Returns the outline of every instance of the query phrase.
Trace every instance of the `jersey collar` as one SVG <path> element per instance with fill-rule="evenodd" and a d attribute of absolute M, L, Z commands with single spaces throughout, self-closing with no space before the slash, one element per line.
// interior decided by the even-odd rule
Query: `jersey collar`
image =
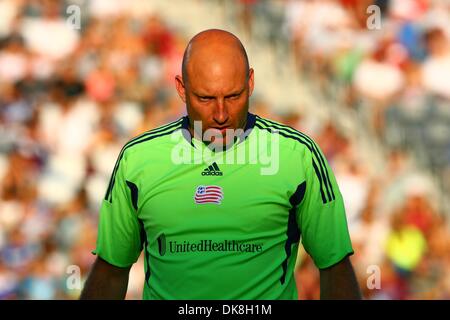
<path fill-rule="evenodd" d="M 238 144 L 244 141 L 249 135 L 253 129 L 253 128 L 255 124 L 256 116 L 248 111 L 247 116 L 246 123 L 243 134 L 237 137 L 236 138 L 235 144 L 237 143 Z M 195 149 L 196 147 L 193 141 L 194 140 L 189 130 L 189 119 L 187 115 L 182 118 L 182 125 L 181 130 L 184 137 Z"/>

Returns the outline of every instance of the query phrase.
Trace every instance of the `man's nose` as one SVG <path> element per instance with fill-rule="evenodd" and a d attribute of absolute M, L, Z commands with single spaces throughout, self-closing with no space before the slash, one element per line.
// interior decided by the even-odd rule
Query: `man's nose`
<path fill-rule="evenodd" d="M 218 99 L 217 102 L 215 109 L 214 116 L 214 120 L 219 124 L 223 124 L 227 122 L 229 117 L 228 110 L 227 112 L 227 107 L 225 106 L 224 99 Z"/>

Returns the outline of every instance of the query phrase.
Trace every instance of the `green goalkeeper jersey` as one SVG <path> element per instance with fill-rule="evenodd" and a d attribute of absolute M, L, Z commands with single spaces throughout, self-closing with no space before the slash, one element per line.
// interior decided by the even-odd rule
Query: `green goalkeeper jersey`
<path fill-rule="evenodd" d="M 100 211 L 97 244 L 94 253 L 111 264 L 120 267 L 130 267 L 144 249 L 145 277 L 143 299 L 298 299 L 294 276 L 299 240 L 318 268 L 328 268 L 353 252 L 342 197 L 331 169 L 319 147 L 306 135 L 289 127 L 249 113 L 244 131 L 229 149 L 214 153 L 205 143 L 189 134 L 187 117 L 147 132 L 129 141 L 119 154 Z"/>

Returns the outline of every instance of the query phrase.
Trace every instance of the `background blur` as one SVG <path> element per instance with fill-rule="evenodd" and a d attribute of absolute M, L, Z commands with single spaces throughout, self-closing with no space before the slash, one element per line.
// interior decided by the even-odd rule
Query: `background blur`
<path fill-rule="evenodd" d="M 450 0 L 307 0 L 301 1 L 221 0 L 94 0 L 88 1 L 0 0 L 0 299 L 76 299 L 81 291 L 73 287 L 70 265 L 79 266 L 83 282 L 95 257 L 90 252 L 95 247 L 98 210 L 117 156 L 123 144 L 133 136 L 184 115 L 184 106 L 174 90 L 174 75 L 180 72 L 182 53 L 190 37 L 206 28 L 225 28 L 240 37 L 248 51 L 250 62 L 255 71 L 256 86 L 252 101 L 252 112 L 290 125 L 312 136 L 322 148 L 334 171 L 345 200 L 349 226 L 356 254 L 351 257 L 366 299 L 450 299 L 450 229 L 449 222 L 450 160 Z M 306 254 L 300 250 L 297 275 L 300 299 L 316 299 L 320 296 L 318 272 Z M 140 300 L 144 275 L 141 259 L 132 269 L 127 298 Z M 374 279 L 378 270 L 381 277 L 379 287 Z"/>

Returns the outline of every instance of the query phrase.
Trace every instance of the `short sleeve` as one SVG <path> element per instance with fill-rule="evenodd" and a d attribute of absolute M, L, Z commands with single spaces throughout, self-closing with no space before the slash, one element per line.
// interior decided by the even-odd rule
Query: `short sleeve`
<path fill-rule="evenodd" d="M 312 143 L 311 150 L 306 152 L 303 161 L 306 179 L 306 189 L 304 198 L 299 206 L 298 213 L 298 221 L 301 234 L 302 243 L 305 249 L 312 258 L 316 266 L 320 269 L 327 268 L 337 263 L 347 256 L 353 254 L 353 250 L 347 224 L 346 214 L 342 196 L 333 173 L 326 159 L 318 146 Z"/>
<path fill-rule="evenodd" d="M 113 265 L 120 267 L 128 267 L 136 262 L 142 250 L 141 232 L 142 228 L 137 216 L 137 213 L 131 201 L 132 197 L 130 189 L 124 176 L 126 164 L 124 159 L 119 158 L 116 170 L 113 171 L 110 183 L 111 187 L 102 203 L 100 210 L 96 248 L 93 252 L 104 260 Z"/>

